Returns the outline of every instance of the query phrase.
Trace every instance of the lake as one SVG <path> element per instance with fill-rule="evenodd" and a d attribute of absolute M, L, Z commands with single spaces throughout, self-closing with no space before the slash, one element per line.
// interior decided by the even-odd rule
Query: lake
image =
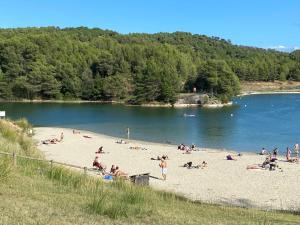
<path fill-rule="evenodd" d="M 212 148 L 231 149 L 241 151 L 258 151 L 263 147 L 270 149 L 278 147 L 282 154 L 287 146 L 292 147 L 294 143 L 300 142 L 300 134 L 299 130 L 300 120 L 300 95 L 296 94 L 274 94 L 270 95 L 255 95 L 239 97 L 233 100 L 235 105 L 218 109 L 189 108 L 185 109 L 161 108 L 154 108 L 91 103 L 0 103 L 0 111 L 6 111 L 7 116 L 12 119 L 17 119 L 23 117 L 27 118 L 30 122 L 36 126 L 48 126 L 63 127 L 88 130 L 91 131 L 124 138 L 126 137 L 126 128 L 129 127 L 131 138 L 135 139 L 158 142 L 177 144 L 184 143 L 189 145 L 193 143 L 199 146 Z"/>

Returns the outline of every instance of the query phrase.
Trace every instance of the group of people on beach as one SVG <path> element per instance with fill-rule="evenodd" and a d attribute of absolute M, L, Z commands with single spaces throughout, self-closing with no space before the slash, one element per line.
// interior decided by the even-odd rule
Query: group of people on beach
<path fill-rule="evenodd" d="M 262 155 L 267 155 L 267 156 L 263 162 L 262 164 L 257 164 L 249 165 L 248 164 L 247 169 L 268 169 L 271 171 L 275 170 L 277 168 L 281 170 L 279 171 L 283 171 L 281 167 L 280 168 L 277 162 L 278 160 L 277 155 L 278 157 L 278 148 L 275 148 L 271 151 L 266 150 L 268 149 L 262 148 L 262 149 L 259 154 Z M 292 157 L 292 152 L 290 148 L 288 146 L 286 149 L 286 162 L 294 163 L 298 163 L 299 161 L 299 144 L 296 143 L 293 148 L 293 151 L 294 157 Z"/>
<path fill-rule="evenodd" d="M 116 177 L 120 177 L 127 178 L 128 174 L 120 170 L 119 166 L 112 165 L 110 170 L 108 173 L 106 165 L 99 161 L 100 155 L 98 154 L 104 154 L 103 146 L 102 146 L 98 148 L 98 149 L 95 153 L 96 155 L 92 165 L 98 170 L 101 171 L 102 175 L 106 176 L 108 175 Z"/>
<path fill-rule="evenodd" d="M 286 161 L 289 162 L 299 162 L 299 145 L 300 144 L 296 143 L 293 148 L 293 153 L 289 146 L 286 148 L 286 152 L 285 157 L 286 155 Z M 273 149 L 270 153 L 266 148 L 262 148 L 261 152 L 258 154 L 263 155 L 272 155 L 276 158 L 278 154 L 278 148 Z"/>
<path fill-rule="evenodd" d="M 290 148 L 288 147 L 287 146 L 286 153 L 286 160 L 289 162 L 299 162 L 299 145 L 297 142 L 294 146 L 293 151 L 294 149 L 294 157 L 292 157 L 292 153 Z"/>
<path fill-rule="evenodd" d="M 199 168 L 203 169 L 207 167 L 208 167 L 208 163 L 206 161 L 202 161 L 202 162 L 201 164 L 193 165 L 193 163 L 194 162 L 190 161 L 186 163 L 182 166 L 185 167 L 188 169 L 190 169 L 194 168 L 199 169 Z"/>
<path fill-rule="evenodd" d="M 196 151 L 197 149 L 195 145 L 195 144 L 190 145 L 192 146 L 188 146 L 182 143 L 183 144 L 178 145 L 178 150 L 184 151 L 183 154 L 190 154 L 193 152 L 191 151 Z"/>

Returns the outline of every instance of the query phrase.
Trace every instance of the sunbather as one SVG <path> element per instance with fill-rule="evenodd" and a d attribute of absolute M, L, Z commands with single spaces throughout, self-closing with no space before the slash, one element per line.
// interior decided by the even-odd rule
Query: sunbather
<path fill-rule="evenodd" d="M 116 141 L 116 143 L 121 144 L 127 144 L 129 143 L 125 141 L 121 139 L 121 140 Z"/>
<path fill-rule="evenodd" d="M 73 128 L 73 134 L 80 134 L 80 131 L 74 130 Z"/>
<path fill-rule="evenodd" d="M 151 160 L 159 160 L 164 159 L 165 160 L 169 159 L 167 155 L 163 155 L 161 156 L 162 157 L 158 156 L 155 158 L 151 158 Z"/>
<path fill-rule="evenodd" d="M 226 158 L 228 160 L 236 160 L 234 161 L 238 160 L 231 155 L 227 155 Z"/>

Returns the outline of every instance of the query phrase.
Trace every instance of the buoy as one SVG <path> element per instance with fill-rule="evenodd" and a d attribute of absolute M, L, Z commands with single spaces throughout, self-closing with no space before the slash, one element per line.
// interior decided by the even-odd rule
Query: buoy
<path fill-rule="evenodd" d="M 248 107 L 247 106 L 245 103 L 244 107 Z"/>
<path fill-rule="evenodd" d="M 231 117 L 235 116 L 233 115 L 235 114 L 230 114 Z"/>

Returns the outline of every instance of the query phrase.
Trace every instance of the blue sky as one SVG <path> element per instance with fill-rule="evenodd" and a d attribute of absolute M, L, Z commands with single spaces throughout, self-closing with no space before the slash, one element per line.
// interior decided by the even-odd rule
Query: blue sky
<path fill-rule="evenodd" d="M 300 0 L 184 0 L 67 0 L 0 0 L 0 28 L 39 26 L 78 27 L 76 26 L 98 27 L 104 29 L 110 29 L 122 33 L 143 32 L 147 33 L 164 32 L 184 31 L 229 39 L 236 44 L 254 46 L 266 48 L 269 47 L 277 47 L 281 46 L 281 49 L 289 48 L 300 47 Z"/>

